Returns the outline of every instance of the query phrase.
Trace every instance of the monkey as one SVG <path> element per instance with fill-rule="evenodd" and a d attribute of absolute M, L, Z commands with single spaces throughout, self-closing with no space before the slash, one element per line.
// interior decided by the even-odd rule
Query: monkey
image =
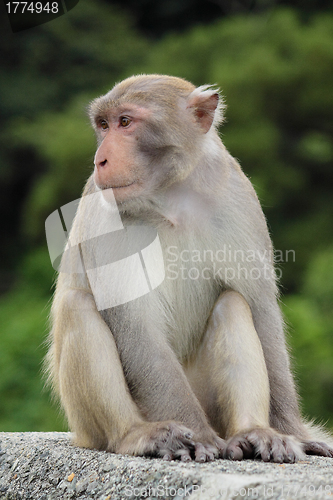
<path fill-rule="evenodd" d="M 329 436 L 303 421 L 287 350 L 274 262 L 274 253 L 265 217 L 251 182 L 222 143 L 218 129 L 224 118 L 224 101 L 218 89 L 211 85 L 197 86 L 179 77 L 144 74 L 127 78 L 90 104 L 89 114 L 97 139 L 94 169 L 87 182 L 70 231 L 69 244 L 63 255 L 51 312 L 50 345 L 46 360 L 49 378 L 59 396 L 77 445 L 116 453 L 203 462 L 221 457 L 237 460 L 255 458 L 278 463 L 292 463 L 310 454 L 333 457 L 333 450 Z M 137 289 L 135 271 L 117 281 L 115 277 L 121 257 L 108 258 L 121 240 L 109 238 L 108 232 L 120 234 L 122 230 L 134 231 L 139 246 L 147 243 L 139 235 L 151 230 L 158 235 L 163 265 L 155 259 L 143 270 L 154 278 L 163 272 L 158 285 L 128 300 L 119 298 L 123 291 Z M 117 221 L 112 229 L 108 224 L 111 219 Z"/>

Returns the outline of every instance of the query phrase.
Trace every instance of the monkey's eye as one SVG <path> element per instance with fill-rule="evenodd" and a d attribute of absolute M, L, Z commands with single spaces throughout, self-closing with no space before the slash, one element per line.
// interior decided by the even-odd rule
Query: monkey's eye
<path fill-rule="evenodd" d="M 99 123 L 100 128 L 103 130 L 107 130 L 108 128 L 108 122 L 105 120 L 101 120 Z"/>
<path fill-rule="evenodd" d="M 130 118 L 123 116 L 121 116 L 119 122 L 121 127 L 125 127 L 129 126 L 132 120 Z"/>

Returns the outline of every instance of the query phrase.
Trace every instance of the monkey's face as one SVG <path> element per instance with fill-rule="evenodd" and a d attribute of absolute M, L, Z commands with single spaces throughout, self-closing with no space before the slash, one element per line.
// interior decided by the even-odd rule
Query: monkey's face
<path fill-rule="evenodd" d="M 99 146 L 95 155 L 94 179 L 97 186 L 102 189 L 112 188 L 117 201 L 122 202 L 142 195 L 146 197 L 158 190 L 185 177 L 188 173 L 187 169 L 192 163 L 188 157 L 192 156 L 196 147 L 193 143 L 194 133 L 189 134 L 190 130 L 194 128 L 194 123 L 180 115 L 180 110 L 174 108 L 173 116 L 168 116 L 166 112 L 155 105 L 143 106 L 133 103 L 127 103 L 108 110 L 95 120 Z"/>
<path fill-rule="evenodd" d="M 148 109 L 132 104 L 109 109 L 106 113 L 96 119 L 96 123 L 98 139 L 100 144 L 95 155 L 95 160 L 94 179 L 97 186 L 102 189 L 112 188 L 117 201 L 121 202 L 140 195 L 148 183 L 147 172 L 144 166 L 143 156 L 140 152 L 138 146 L 139 138 L 142 133 L 143 123 L 150 113 Z"/>
<path fill-rule="evenodd" d="M 188 82 L 177 78 L 154 75 L 152 76 L 142 75 L 135 78 L 130 78 L 117 85 L 107 94 L 95 100 L 90 107 L 90 116 L 97 135 L 99 146 L 95 156 L 95 164 L 94 179 L 97 186 L 102 189 L 112 188 L 117 202 L 123 202 L 140 196 L 148 199 L 156 193 L 173 184 L 184 180 L 200 161 L 200 153 L 205 136 L 211 127 L 218 102 L 218 94 L 214 91 L 198 89 Z"/>

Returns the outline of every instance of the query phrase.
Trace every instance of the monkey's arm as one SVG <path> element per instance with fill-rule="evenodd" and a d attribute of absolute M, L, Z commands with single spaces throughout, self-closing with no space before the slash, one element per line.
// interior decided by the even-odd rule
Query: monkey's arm
<path fill-rule="evenodd" d="M 120 318 L 130 318 L 134 308 L 138 312 L 135 316 L 136 320 L 136 326 L 135 330 L 126 329 L 126 321 L 122 321 L 118 331 L 117 327 L 112 327 L 120 359 L 131 394 L 142 415 L 150 422 L 168 420 L 179 421 L 193 431 L 193 440 L 195 444 L 195 453 L 197 460 L 202 453 L 202 460 L 207 459 L 212 454 L 218 455 L 224 448 L 224 443 L 211 428 L 204 412 L 189 383 L 183 369 L 174 352 L 169 345 L 165 337 L 159 330 L 158 326 L 151 321 L 146 321 L 140 324 L 140 311 L 144 310 L 144 302 L 147 297 L 136 299 L 136 308 L 131 302 L 131 308 L 119 310 Z M 106 311 L 105 317 L 109 316 Z"/>

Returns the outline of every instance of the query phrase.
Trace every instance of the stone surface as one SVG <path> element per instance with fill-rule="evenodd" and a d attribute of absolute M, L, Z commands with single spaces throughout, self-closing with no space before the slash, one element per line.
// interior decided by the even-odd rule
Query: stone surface
<path fill-rule="evenodd" d="M 296 464 L 275 464 L 252 460 L 233 462 L 220 459 L 206 464 L 171 462 L 166 462 L 160 459 L 137 458 L 78 448 L 71 444 L 69 433 L 0 433 L 0 500 L 20 499 L 39 500 L 72 499 L 125 500 L 145 499 L 180 500 L 188 498 L 192 500 L 232 499 L 239 500 L 246 498 L 293 500 L 304 499 L 333 499 L 333 459 L 310 457 Z"/>

